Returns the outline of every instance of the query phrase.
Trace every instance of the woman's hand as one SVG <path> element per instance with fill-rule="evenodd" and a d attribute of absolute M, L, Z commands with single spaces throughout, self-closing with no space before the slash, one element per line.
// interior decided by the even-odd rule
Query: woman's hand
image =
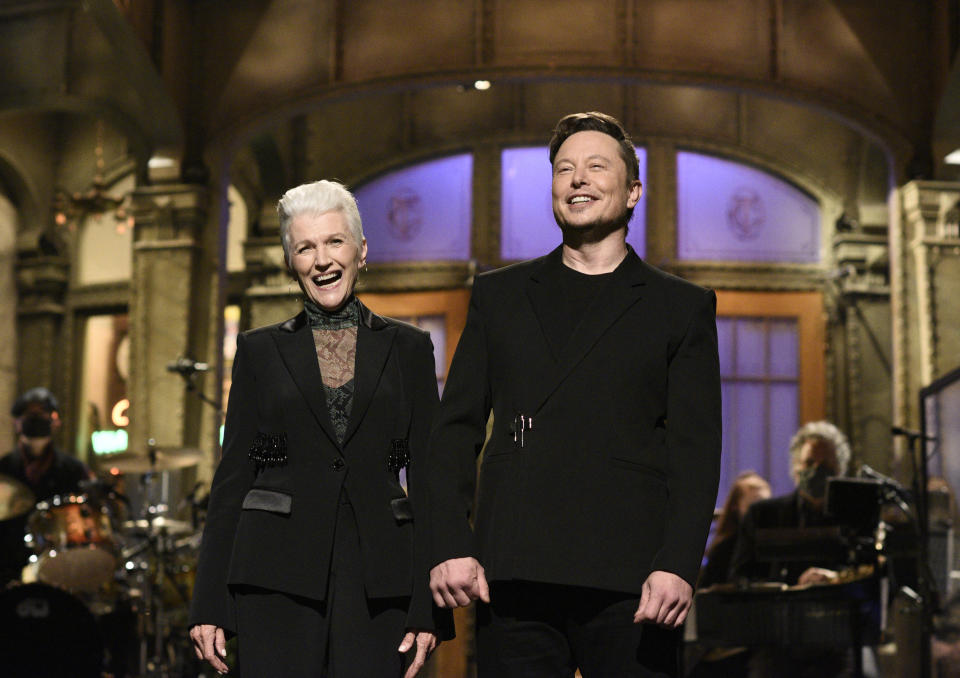
<path fill-rule="evenodd" d="M 208 661 L 219 674 L 229 673 L 229 668 L 222 659 L 226 657 L 225 634 L 222 628 L 208 624 L 198 624 L 191 628 L 189 634 L 193 642 L 195 651 L 198 658 Z"/>
<path fill-rule="evenodd" d="M 428 631 L 410 629 L 406 634 L 398 649 L 399 652 L 406 653 L 416 646 L 416 655 L 412 663 L 405 674 L 404 678 L 414 678 L 438 644 L 437 637 L 435 633 Z"/>

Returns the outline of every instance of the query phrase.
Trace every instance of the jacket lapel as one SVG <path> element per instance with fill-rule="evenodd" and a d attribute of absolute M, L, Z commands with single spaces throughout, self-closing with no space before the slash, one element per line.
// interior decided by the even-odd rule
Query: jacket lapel
<path fill-rule="evenodd" d="M 643 264 L 629 244 L 627 256 L 576 327 L 566 345 L 559 351 L 555 368 L 541 383 L 542 387 L 537 391 L 532 412 L 537 412 L 590 351 L 601 337 L 616 323 L 625 312 L 641 299 L 645 278 Z"/>
<path fill-rule="evenodd" d="M 274 334 L 274 338 L 283 361 L 291 377 L 296 384 L 318 423 L 335 446 L 339 447 L 327 409 L 326 398 L 312 332 L 304 311 L 295 317 L 281 324 Z"/>
<path fill-rule="evenodd" d="M 350 417 L 344 439 L 344 446 L 356 431 L 371 402 L 381 377 L 396 334 L 396 327 L 391 326 L 361 303 L 360 308 L 360 321 L 358 326 L 356 356 L 355 385 Z"/>

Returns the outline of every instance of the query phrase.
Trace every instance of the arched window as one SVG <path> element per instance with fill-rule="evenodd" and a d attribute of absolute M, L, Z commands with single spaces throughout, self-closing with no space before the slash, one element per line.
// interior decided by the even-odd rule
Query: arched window
<path fill-rule="evenodd" d="M 712 260 L 799 263 L 817 263 L 820 259 L 820 209 L 816 201 L 792 185 L 763 171 L 735 162 L 697 153 L 681 151 L 677 153 L 677 257 L 681 260 Z"/>
<path fill-rule="evenodd" d="M 471 257 L 472 189 L 473 155 L 466 152 L 413 165 L 388 173 L 361 186 L 355 191 L 368 244 L 368 261 L 375 262 L 450 260 L 465 260 Z"/>

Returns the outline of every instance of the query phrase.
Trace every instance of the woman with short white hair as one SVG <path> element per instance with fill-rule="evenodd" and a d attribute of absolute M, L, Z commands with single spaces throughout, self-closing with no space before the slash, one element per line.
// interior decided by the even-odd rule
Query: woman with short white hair
<path fill-rule="evenodd" d="M 214 478 L 191 611 L 191 635 L 198 655 L 225 673 L 225 637 L 238 634 L 238 666 L 246 676 L 326 676 L 330 678 L 413 677 L 437 644 L 437 635 L 452 628 L 451 619 L 434 608 L 428 587 L 423 534 L 425 504 L 421 495 L 420 467 L 438 398 L 432 345 L 428 333 L 407 324 L 374 314 L 354 296 L 354 289 L 368 250 L 354 196 L 337 182 L 319 181 L 290 189 L 278 203 L 284 259 L 304 294 L 304 311 L 286 322 L 242 333 L 238 338 L 226 420 L 222 460 Z M 399 472 L 406 467 L 409 497 L 399 483 Z M 405 656 L 411 662 L 404 675 Z"/>

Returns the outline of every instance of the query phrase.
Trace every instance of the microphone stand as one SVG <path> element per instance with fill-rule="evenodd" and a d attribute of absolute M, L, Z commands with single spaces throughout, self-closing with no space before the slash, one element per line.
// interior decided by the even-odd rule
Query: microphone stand
<path fill-rule="evenodd" d="M 934 587 L 929 567 L 929 530 L 927 485 L 928 475 L 927 456 L 922 444 L 926 438 L 924 434 L 895 427 L 892 431 L 894 435 L 906 436 L 911 459 L 919 538 L 917 561 L 917 583 L 920 596 L 921 612 L 920 669 L 919 678 L 931 678 L 931 649 Z"/>

